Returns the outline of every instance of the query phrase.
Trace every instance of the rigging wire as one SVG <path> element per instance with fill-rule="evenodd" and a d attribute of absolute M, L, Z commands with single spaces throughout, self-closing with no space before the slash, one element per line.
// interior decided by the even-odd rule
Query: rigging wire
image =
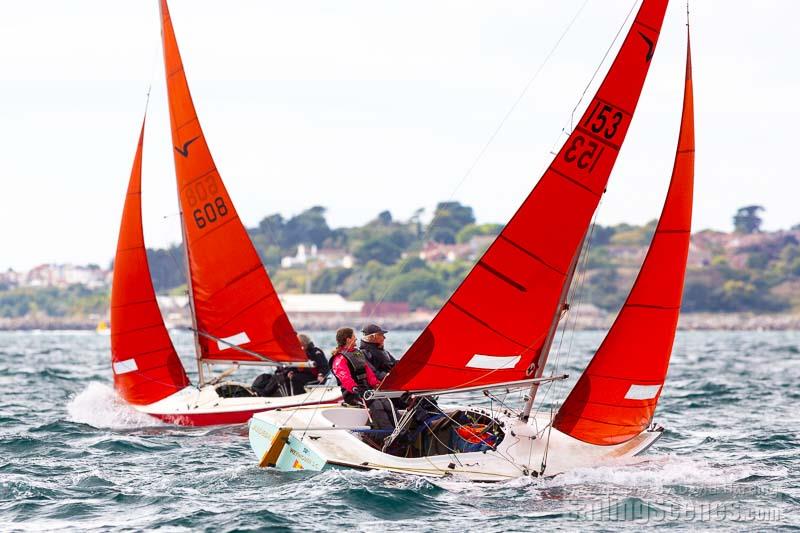
<path fill-rule="evenodd" d="M 617 40 L 639 1 L 640 0 L 634 0 L 625 18 L 616 33 L 608 48 L 606 50 L 601 60 L 584 89 L 578 101 L 573 109 L 570 120 L 570 132 L 573 128 L 575 112 L 585 96 L 588 89 L 597 75 L 602 65 L 606 60 L 610 52 Z"/>
<path fill-rule="evenodd" d="M 478 165 L 490 146 L 525 96 L 528 91 L 533 85 L 572 27 L 589 2 L 585 0 L 575 13 L 555 43 L 524 87 L 516 99 L 504 115 L 479 152 L 456 185 L 447 200 L 452 201 L 456 193 Z M 426 242 L 434 229 L 439 216 L 435 213 L 426 230 L 418 240 L 422 242 Z M 380 304 L 397 281 L 394 277 L 386 286 L 375 303 Z M 368 318 L 372 318 L 378 306 L 375 305 Z"/>
<path fill-rule="evenodd" d="M 622 32 L 639 0 L 634 0 L 626 16 L 597 66 L 590 79 L 584 88 L 570 115 L 569 126 L 569 134 L 563 127 L 561 133 L 570 135 L 574 126 L 574 116 L 583 99 Z M 569 290 L 568 301 L 573 301 L 578 294 L 580 299 L 578 303 L 582 303 L 583 290 L 588 262 L 590 243 L 592 239 L 600 206 L 595 210 L 589 232 L 582 245 L 583 264 L 577 285 L 573 285 Z M 543 453 L 540 474 L 544 474 L 550 442 L 550 435 L 552 430 L 559 387 L 551 382 L 548 386 L 541 403 L 534 412 L 534 418 L 549 399 L 550 404 L 550 420 L 547 428 L 547 437 Z M 555 371 L 559 368 L 562 344 L 567 330 L 571 330 L 566 358 L 568 363 L 574 339 L 578 316 L 576 308 L 561 329 L 561 335 L 554 359 Z M 553 153 L 558 140 L 554 144 Z M 568 326 L 572 321 L 572 328 Z M 548 397 L 552 391 L 552 397 Z"/>

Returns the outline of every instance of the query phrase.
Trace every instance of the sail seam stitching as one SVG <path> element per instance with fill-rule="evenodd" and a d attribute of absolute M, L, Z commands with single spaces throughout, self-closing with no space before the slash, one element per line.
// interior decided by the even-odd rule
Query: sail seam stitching
<path fill-rule="evenodd" d="M 142 352 L 138 352 L 128 355 L 123 355 L 119 353 L 114 354 L 117 359 L 121 360 L 145 356 L 167 349 L 172 353 L 175 353 L 174 347 L 170 345 L 164 348 L 158 348 Z M 139 366 L 138 370 L 147 370 Z M 168 366 L 168 363 L 165 364 L 160 366 Z M 159 368 L 157 367 L 151 367 L 154 368 Z M 138 361 L 137 364 L 138 367 Z"/>
<path fill-rule="evenodd" d="M 595 100 L 599 101 L 600 102 L 611 106 L 621 111 L 626 114 L 630 117 L 632 118 L 633 117 L 633 113 L 623 108 L 618 105 L 598 96 L 595 96 Z"/>
<path fill-rule="evenodd" d="M 242 309 L 237 313 L 233 315 L 227 320 L 225 322 L 221 323 L 219 327 L 223 327 L 229 324 L 237 318 L 260 303 L 272 297 L 272 296 L 276 294 L 274 290 L 270 293 L 260 298 Z M 266 339 L 259 342 L 269 342 L 275 339 Z"/>
<path fill-rule="evenodd" d="M 652 31 L 658 35 L 659 33 L 660 35 L 660 30 L 658 30 L 649 25 L 646 24 L 637 19 L 635 21 L 634 19 L 634 24 L 638 24 L 643 27 Z"/>
<path fill-rule="evenodd" d="M 111 306 L 110 309 L 118 309 L 136 305 L 141 305 L 141 304 L 154 302 L 157 304 L 157 298 L 150 298 L 148 299 L 123 303 Z"/>
<path fill-rule="evenodd" d="M 197 115 L 195 114 L 194 116 L 180 125 L 176 126 L 176 132 L 191 124 L 191 123 L 196 121 L 199 125 L 199 121 Z"/>
<path fill-rule="evenodd" d="M 499 279 L 507 283 L 518 290 L 522 292 L 527 292 L 527 288 L 525 286 L 509 277 L 492 267 L 488 265 L 485 261 L 482 260 L 478 262 L 478 266 L 479 265 Z"/>
<path fill-rule="evenodd" d="M 525 349 L 529 349 L 529 346 L 524 343 L 518 341 L 508 336 L 496 329 L 492 326 L 469 311 L 454 302 L 450 301 L 448 303 L 466 315 L 495 333 Z"/>
<path fill-rule="evenodd" d="M 128 330 L 114 332 L 110 335 L 113 337 L 122 335 L 136 332 L 159 327 L 164 327 L 163 322 L 158 322 L 160 323 L 156 323 Z"/>
<path fill-rule="evenodd" d="M 640 428 L 645 426 L 638 424 L 616 424 L 609 422 L 589 417 L 583 416 L 575 417 L 583 421 L 590 421 L 595 423 L 600 424 L 617 427 L 626 428 Z"/>
<path fill-rule="evenodd" d="M 207 232 L 198 236 L 195 242 L 197 242 L 209 236 L 220 229 L 224 227 L 229 223 L 239 219 L 238 215 L 237 215 L 223 222 L 219 225 L 211 229 Z"/>
<path fill-rule="evenodd" d="M 647 385 L 662 385 L 664 380 L 658 381 L 650 379 L 645 379 L 625 377 L 617 377 L 606 375 L 593 373 L 589 375 L 586 371 L 581 378 L 585 376 L 588 378 L 600 378 L 607 379 L 630 382 L 634 381 L 638 384 Z"/>
<path fill-rule="evenodd" d="M 601 195 L 596 192 L 589 187 L 581 183 L 577 180 L 558 170 L 552 165 L 551 165 L 549 169 L 551 171 L 570 182 L 577 186 L 582 188 L 589 192 L 595 196 L 600 197 Z"/>
<path fill-rule="evenodd" d="M 217 171 L 216 165 L 212 167 L 210 170 L 196 177 L 191 178 L 186 181 L 181 188 L 180 191 L 182 194 L 185 189 L 194 184 L 198 181 Z"/>
<path fill-rule="evenodd" d="M 540 257 L 521 245 L 511 239 L 505 235 L 501 233 L 498 238 L 502 239 L 508 243 L 521 251 L 532 258 L 539 262 L 546 267 L 562 276 L 565 276 L 565 274 L 555 267 L 551 265 L 545 261 Z"/>
<path fill-rule="evenodd" d="M 126 252 L 135 250 L 144 249 L 145 248 L 144 244 L 139 244 L 135 245 L 129 246 L 122 248 L 118 248 L 117 250 L 118 254 L 120 252 Z"/>
<path fill-rule="evenodd" d="M 260 263 L 259 264 L 241 272 L 241 273 L 227 281 L 225 285 L 210 295 L 208 299 L 210 300 L 216 297 L 220 293 L 231 287 L 244 278 L 261 268 L 264 266 Z M 271 294 L 275 293 L 274 288 Z"/>
<path fill-rule="evenodd" d="M 575 130 L 582 132 L 586 135 L 606 146 L 613 149 L 618 152 L 620 150 L 620 146 L 611 142 L 607 140 L 581 125 L 580 125 L 575 128 Z"/>

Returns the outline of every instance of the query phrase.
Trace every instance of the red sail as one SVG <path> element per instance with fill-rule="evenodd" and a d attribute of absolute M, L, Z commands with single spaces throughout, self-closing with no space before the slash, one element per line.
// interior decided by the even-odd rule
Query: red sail
<path fill-rule="evenodd" d="M 194 307 L 202 355 L 204 359 L 257 361 L 261 358 L 236 350 L 234 345 L 276 361 L 307 361 L 305 356 L 263 265 L 238 215 L 216 168 L 199 123 L 190 93 L 166 2 L 161 0 L 163 43 L 176 174 L 184 228 L 184 237 L 188 257 Z"/>
<path fill-rule="evenodd" d="M 617 444 L 635 437 L 649 425 L 665 380 L 679 316 L 690 237 L 694 168 L 694 118 L 690 51 L 687 44 L 686 77 L 682 121 L 672 177 L 660 220 L 641 270 L 625 303 L 602 344 L 556 416 L 554 428 L 583 441 L 599 445 Z"/>
<path fill-rule="evenodd" d="M 163 321 L 152 283 L 144 243 L 141 212 L 141 170 L 144 124 L 143 124 L 131 174 L 123 213 L 115 259 L 111 300 L 111 346 L 115 388 L 126 401 L 133 404 L 144 405 L 158 401 L 186 387 L 189 381 L 173 346 Z"/>
<path fill-rule="evenodd" d="M 563 284 L 595 211 L 631 121 L 659 35 L 668 0 L 645 0 L 642 5 L 611 68 L 580 121 L 532 192 L 459 287 L 386 379 L 383 388 L 389 390 L 437 390 L 516 381 L 541 375 L 545 357 L 542 346 L 560 301 Z"/>

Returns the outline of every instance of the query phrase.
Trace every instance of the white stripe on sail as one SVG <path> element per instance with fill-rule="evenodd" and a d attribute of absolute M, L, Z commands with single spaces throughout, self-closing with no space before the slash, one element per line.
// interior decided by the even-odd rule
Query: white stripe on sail
<path fill-rule="evenodd" d="M 125 360 L 113 363 L 113 369 L 116 375 L 132 372 L 138 370 L 138 367 L 134 358 Z"/>
<path fill-rule="evenodd" d="M 655 398 L 660 390 L 662 385 L 642 385 L 632 384 L 626 394 L 624 398 L 634 400 L 643 400 Z"/>
<path fill-rule="evenodd" d="M 465 366 L 469 368 L 488 369 L 492 370 L 499 369 L 512 369 L 521 359 L 521 355 L 505 356 L 501 356 L 478 354 L 474 354 L 473 356 Z"/>
<path fill-rule="evenodd" d="M 217 343 L 220 351 L 231 348 L 231 345 L 237 346 L 251 342 L 246 332 L 240 332 L 240 333 L 227 337 L 220 339 Z"/>

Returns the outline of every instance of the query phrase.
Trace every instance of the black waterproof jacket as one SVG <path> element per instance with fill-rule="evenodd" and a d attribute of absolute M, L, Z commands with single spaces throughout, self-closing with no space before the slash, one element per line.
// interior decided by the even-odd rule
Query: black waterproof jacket
<path fill-rule="evenodd" d="M 386 350 L 378 344 L 361 340 L 359 346 L 359 350 L 363 352 L 374 371 L 378 379 L 382 380 L 396 364 L 397 360 Z"/>
<path fill-rule="evenodd" d="M 330 370 L 327 358 L 322 350 L 315 346 L 312 341 L 306 348 L 305 351 L 309 360 L 315 363 L 315 369 L 319 374 L 326 375 L 328 374 Z"/>

